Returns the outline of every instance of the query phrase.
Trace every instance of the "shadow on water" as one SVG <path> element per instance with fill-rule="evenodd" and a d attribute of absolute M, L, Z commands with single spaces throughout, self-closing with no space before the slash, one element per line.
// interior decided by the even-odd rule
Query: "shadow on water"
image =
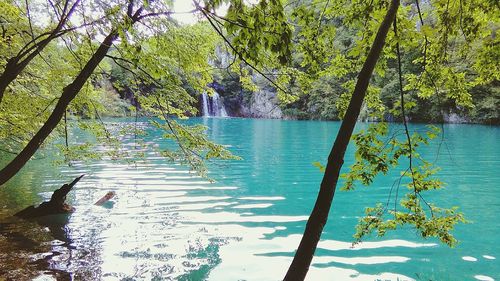
<path fill-rule="evenodd" d="M 71 245 L 72 241 L 69 236 L 66 227 L 68 220 L 67 216 L 50 216 L 51 218 L 44 217 L 36 220 L 26 220 L 13 217 L 7 219 L 0 223 L 0 276 L 9 280 L 29 280 L 37 277 L 54 278 L 57 280 L 70 280 L 70 273 L 64 270 L 58 269 L 53 266 L 55 260 L 61 256 L 71 252 L 72 247 Z"/>

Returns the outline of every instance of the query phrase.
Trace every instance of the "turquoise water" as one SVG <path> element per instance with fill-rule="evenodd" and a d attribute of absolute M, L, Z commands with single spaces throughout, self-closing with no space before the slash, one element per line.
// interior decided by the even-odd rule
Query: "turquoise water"
<path fill-rule="evenodd" d="M 167 163 L 152 151 L 146 151 L 148 162 L 131 165 L 104 160 L 67 167 L 51 168 L 49 157 L 32 161 L 21 174 L 0 191 L 0 220 L 5 222 L 0 230 L 0 276 L 30 278 L 36 277 L 83 280 L 278 280 L 284 276 L 303 231 L 306 219 L 314 203 L 322 175 L 311 163 L 319 161 L 324 163 L 339 126 L 339 122 L 297 121 L 211 118 L 189 120 L 207 125 L 209 138 L 226 146 L 243 160 L 212 163 L 209 176 L 217 180 L 213 184 L 191 174 L 183 167 Z M 386 201 L 390 189 L 402 168 L 382 177 L 378 177 L 372 186 L 359 188 L 352 192 L 337 192 L 330 215 L 307 280 L 500 280 L 500 239 L 497 233 L 500 225 L 497 214 L 499 207 L 500 128 L 474 125 L 444 125 L 445 141 L 438 140 L 422 150 L 421 154 L 436 162 L 442 169 L 438 175 L 447 184 L 446 189 L 426 197 L 445 206 L 459 206 L 471 223 L 458 226 L 454 233 L 460 244 L 453 250 L 433 239 L 421 239 L 410 226 L 390 233 L 383 238 L 371 237 L 357 247 L 351 248 L 354 226 L 366 207 Z M 69 200 L 77 209 L 64 229 L 43 227 L 30 223 L 14 221 L 7 216 L 26 206 L 49 198 L 52 190 L 82 173 L 88 174 L 70 195 Z M 91 205 L 110 190 L 115 191 L 114 205 L 104 208 Z M 164 146 L 160 133 L 151 130 L 147 140 Z M 352 163 L 353 146 L 346 155 L 346 167 Z M 412 125 L 411 130 L 424 130 L 423 125 Z M 134 149 L 133 140 L 129 139 L 128 149 Z M 391 130 L 401 129 L 400 125 L 391 125 Z"/>

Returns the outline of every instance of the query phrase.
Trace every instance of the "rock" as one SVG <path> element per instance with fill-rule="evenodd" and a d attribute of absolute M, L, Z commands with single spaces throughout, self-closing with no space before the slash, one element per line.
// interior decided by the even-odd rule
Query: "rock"
<path fill-rule="evenodd" d="M 446 123 L 454 124 L 471 123 L 471 120 L 470 120 L 466 117 L 459 114 L 455 112 L 451 112 L 451 111 L 449 112 L 444 112 L 443 115 L 443 121 Z"/>
<path fill-rule="evenodd" d="M 246 117 L 261 118 L 265 118 L 280 119 L 284 116 L 278 104 L 278 99 L 276 93 L 268 89 L 265 88 L 253 93 L 249 104 L 242 104 L 242 108 L 241 113 Z"/>

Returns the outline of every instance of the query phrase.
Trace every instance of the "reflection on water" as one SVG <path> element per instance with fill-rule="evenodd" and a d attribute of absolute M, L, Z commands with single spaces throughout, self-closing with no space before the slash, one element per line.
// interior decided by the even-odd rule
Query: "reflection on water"
<path fill-rule="evenodd" d="M 321 175 L 311 163 L 325 158 L 338 125 L 334 122 L 297 122 L 233 119 L 204 119 L 210 127 L 209 136 L 230 147 L 245 160 L 212 167 L 213 175 L 218 181 L 214 184 L 195 176 L 184 168 L 163 162 L 154 152 L 148 152 L 148 161 L 130 165 L 101 161 L 62 168 L 49 172 L 44 163 L 33 161 L 22 174 L 0 192 L 0 276 L 24 281 L 40 276 L 60 280 L 280 280 L 289 265 L 315 198 Z M 499 205 L 498 199 L 491 199 L 494 190 L 493 179 L 499 175 L 489 170 L 500 162 L 487 151 L 475 163 L 481 163 L 483 176 L 474 178 L 484 187 L 474 195 L 469 178 L 464 178 L 470 166 L 463 162 L 463 157 L 476 157 L 481 153 L 464 151 L 454 138 L 462 138 L 462 132 L 452 132 L 451 153 L 456 166 L 447 169 L 447 161 L 441 163 L 445 179 L 455 187 L 465 194 L 456 198 L 456 192 L 441 200 L 462 205 L 470 219 L 469 209 L 483 209 L 482 218 L 472 218 L 476 224 L 458 228 L 456 235 L 462 242 L 457 249 L 449 249 L 433 240 L 419 239 L 411 229 L 402 229 L 383 238 L 374 238 L 353 247 L 351 237 L 354 225 L 366 206 L 385 198 L 385 188 L 398 173 L 376 181 L 372 189 L 336 195 L 330 221 L 326 227 L 307 280 L 490 280 L 499 275 L 497 255 L 499 239 L 490 235 L 498 228 L 498 220 L 494 220 L 490 209 Z M 68 199 L 76 208 L 67 225 L 46 227 L 36 223 L 14 219 L 8 216 L 28 205 L 50 198 L 51 191 L 82 173 L 87 174 L 69 195 Z M 482 135 L 483 148 L 498 152 L 488 140 L 488 132 L 493 144 L 498 132 L 486 128 Z M 92 204 L 109 191 L 114 191 L 116 195 L 107 209 Z M 158 132 L 151 132 L 149 141 L 164 145 Z M 470 233 L 477 228 L 484 236 L 479 238 Z M 470 205 L 480 198 L 483 206 Z M 461 174 L 462 180 L 457 180 L 456 173 Z"/>

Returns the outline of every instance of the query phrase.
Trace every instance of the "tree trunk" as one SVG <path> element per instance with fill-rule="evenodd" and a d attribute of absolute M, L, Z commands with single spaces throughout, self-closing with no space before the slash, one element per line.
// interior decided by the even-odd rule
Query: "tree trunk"
<path fill-rule="evenodd" d="M 10 74 L 15 72 L 13 72 L 8 68 L 11 68 L 9 64 L 10 64 L 10 60 L 6 65 L 4 72 L 0 77 L 0 104 L 1 104 L 3 97 L 4 93 L 6 90 L 8 86 L 15 78 L 15 76 Z"/>
<path fill-rule="evenodd" d="M 27 162 L 34 154 L 40 146 L 58 124 L 62 118 L 69 104 L 75 97 L 98 65 L 106 55 L 112 43 L 118 36 L 117 30 L 113 30 L 104 40 L 96 51 L 73 82 L 65 87 L 62 94 L 53 111 L 45 123 L 33 137 L 22 151 L 6 166 L 0 171 L 0 185 L 4 184 L 14 176 Z"/>
<path fill-rule="evenodd" d="M 29 53 L 24 54 L 20 54 L 16 56 L 9 59 L 5 67 L 4 72 L 0 76 L 0 103 L 1 103 L 5 92 L 9 84 L 17 78 L 17 77 L 31 61 L 34 58 L 54 39 L 58 37 L 57 34 L 61 28 L 57 27 L 47 38 L 36 44 L 36 48 Z M 26 56 L 26 58 L 22 59 L 25 54 Z"/>
<path fill-rule="evenodd" d="M 399 7 L 399 0 L 392 0 L 385 17 L 380 26 L 372 46 L 360 73 L 350 102 L 333 146 L 329 156 L 324 176 L 320 186 L 320 190 L 315 205 L 309 218 L 302 238 L 293 260 L 284 279 L 285 281 L 298 280 L 303 280 L 305 278 L 324 227 L 327 221 L 343 161 L 345 152 L 349 142 L 359 114 L 372 73 L 382 50 L 385 44 L 385 39 Z"/>
<path fill-rule="evenodd" d="M 48 35 L 48 37 L 38 42 L 34 39 L 26 44 L 25 46 L 16 56 L 9 59 L 5 67 L 4 72 L 0 76 L 0 104 L 1 104 L 4 94 L 9 84 L 17 78 L 17 77 L 31 61 L 35 57 L 54 39 L 64 34 L 61 31 L 64 26 L 80 1 L 81 0 L 77 0 L 70 9 L 67 14 L 61 15 L 61 18 L 57 25 Z M 34 46 L 28 47 L 31 43 Z M 68 1 L 64 4 L 68 5 Z"/>

